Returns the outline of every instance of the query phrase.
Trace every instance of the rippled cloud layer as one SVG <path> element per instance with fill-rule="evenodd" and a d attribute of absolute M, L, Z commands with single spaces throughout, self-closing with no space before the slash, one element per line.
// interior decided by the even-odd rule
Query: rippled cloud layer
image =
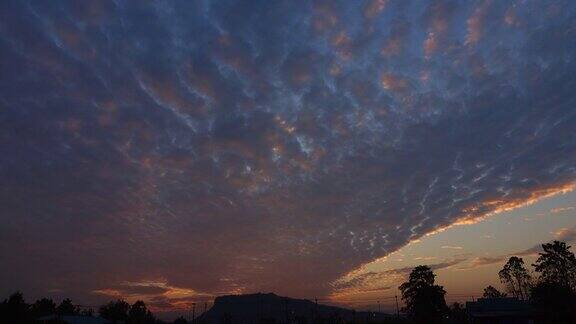
<path fill-rule="evenodd" d="M 571 188 L 576 176 L 576 4 L 572 1 L 157 1 L 115 1 L 1 1 L 0 31 L 0 272 L 11 277 L 0 288 L 63 292 L 84 298 L 108 292 L 112 296 L 132 293 L 161 294 L 160 304 L 196 295 L 270 290 L 299 297 L 328 294 L 334 281 L 363 264 L 394 251 L 411 240 L 458 222 L 472 222 L 486 215 Z"/>

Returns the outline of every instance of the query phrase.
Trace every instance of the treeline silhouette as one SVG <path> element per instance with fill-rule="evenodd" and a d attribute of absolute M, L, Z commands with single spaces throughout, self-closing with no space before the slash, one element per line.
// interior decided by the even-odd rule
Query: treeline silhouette
<path fill-rule="evenodd" d="M 53 323 L 66 323 L 65 318 L 72 316 L 78 316 L 95 317 L 93 308 L 84 308 L 73 304 L 71 299 L 65 298 L 58 306 L 52 299 L 46 298 L 41 298 L 31 304 L 27 304 L 21 292 L 16 292 L 11 295 L 0 304 L 0 324 Z M 123 300 L 116 300 L 103 305 L 97 310 L 100 317 L 114 323 L 137 324 L 156 324 L 165 323 L 155 318 L 155 317 L 143 301 L 137 301 L 131 305 L 127 302 Z M 173 323 L 187 323 L 182 317 Z"/>
<path fill-rule="evenodd" d="M 497 275 L 506 290 L 502 292 L 490 285 L 484 289 L 483 298 L 491 300 L 512 297 L 530 306 L 530 316 L 535 323 L 576 323 L 576 257 L 565 242 L 555 241 L 542 244 L 542 251 L 533 265 L 533 270 L 529 270 L 521 257 L 511 256 Z M 443 287 L 435 283 L 435 275 L 431 268 L 425 265 L 421 265 L 414 268 L 405 282 L 399 286 L 404 304 L 401 315 L 358 318 L 353 310 L 352 316 L 319 316 L 319 304 L 306 300 L 298 301 L 311 304 L 314 310 L 311 317 L 302 316 L 289 320 L 287 299 L 270 294 L 274 298 L 285 302 L 283 307 L 279 307 L 281 314 L 275 317 L 263 318 L 261 306 L 235 305 L 239 308 L 235 311 L 229 307 L 216 307 L 189 323 L 234 323 L 232 312 L 255 312 L 257 320 L 252 323 L 357 323 L 448 324 L 459 324 L 476 323 L 464 306 L 457 302 L 448 306 L 446 302 L 446 292 Z M 49 319 L 48 323 L 61 323 L 66 316 L 95 316 L 92 309 L 75 306 L 70 299 L 64 299 L 58 306 L 52 299 L 42 298 L 31 304 L 26 303 L 22 294 L 18 291 L 0 303 L 0 324 L 27 323 L 43 323 L 41 319 Z M 164 323 L 157 319 L 142 301 L 137 301 L 131 305 L 124 300 L 116 300 L 101 306 L 98 310 L 99 316 L 113 323 L 140 324 Z M 226 305 L 223 301 L 233 302 L 233 297 L 218 297 L 216 305 Z M 259 300 L 265 295 L 256 294 L 243 297 Z M 172 323 L 187 324 L 186 319 L 180 317 Z"/>
<path fill-rule="evenodd" d="M 520 299 L 529 301 L 533 305 L 535 318 L 560 323 L 576 323 L 576 257 L 565 242 L 554 241 L 542 245 L 543 252 L 539 253 L 538 259 L 532 265 L 535 275 L 526 267 L 522 258 L 514 256 L 510 258 L 499 273 L 499 277 L 509 294 Z M 484 297 L 501 296 L 505 295 L 492 287 L 486 287 Z"/>
<path fill-rule="evenodd" d="M 539 253 L 538 259 L 532 265 L 534 269 L 533 273 L 527 269 L 522 258 L 515 256 L 510 257 L 498 274 L 501 282 L 506 289 L 506 294 L 491 286 L 484 288 L 483 297 L 488 299 L 501 298 L 507 297 L 507 292 L 511 296 L 528 303 L 531 307 L 531 317 L 537 323 L 576 323 L 576 257 L 565 242 L 555 241 L 542 245 L 543 252 Z M 406 306 L 402 308 L 408 322 L 417 324 L 456 323 L 470 323 L 473 321 L 460 303 L 455 303 L 448 307 L 445 301 L 446 292 L 443 287 L 435 284 L 435 275 L 429 266 L 417 266 L 410 274 L 408 280 L 399 287 Z"/>

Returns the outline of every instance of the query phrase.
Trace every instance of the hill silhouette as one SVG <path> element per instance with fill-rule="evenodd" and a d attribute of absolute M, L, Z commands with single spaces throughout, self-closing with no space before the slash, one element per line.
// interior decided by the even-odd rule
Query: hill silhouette
<path fill-rule="evenodd" d="M 255 294 L 222 296 L 215 299 L 213 307 L 200 317 L 205 323 L 267 323 L 290 322 L 303 323 L 312 321 L 316 322 L 340 320 L 367 319 L 380 319 L 391 316 L 385 313 L 369 312 L 358 312 L 344 308 L 319 304 L 313 301 L 279 296 L 273 293 L 257 293 Z"/>

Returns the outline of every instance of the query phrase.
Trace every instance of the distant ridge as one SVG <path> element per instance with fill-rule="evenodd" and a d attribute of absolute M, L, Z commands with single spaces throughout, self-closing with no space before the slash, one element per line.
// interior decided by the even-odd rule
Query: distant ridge
<path fill-rule="evenodd" d="M 243 323 L 247 324 L 258 323 L 312 323 L 328 321 L 331 322 L 342 320 L 348 321 L 355 319 L 359 320 L 370 319 L 380 319 L 391 316 L 383 313 L 359 312 L 344 308 L 319 304 L 309 300 L 292 298 L 279 296 L 273 293 L 255 293 L 257 294 L 236 295 L 232 295 L 217 297 L 214 301 L 212 308 L 200 317 L 201 322 L 206 323 Z"/>

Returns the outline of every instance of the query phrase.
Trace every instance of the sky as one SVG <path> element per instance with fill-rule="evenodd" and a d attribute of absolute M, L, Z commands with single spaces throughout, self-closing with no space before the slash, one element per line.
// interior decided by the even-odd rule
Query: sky
<path fill-rule="evenodd" d="M 432 267 L 437 275 L 436 281 L 447 290 L 446 301 L 449 303 L 470 301 L 482 296 L 484 287 L 491 285 L 505 293 L 505 287 L 499 282 L 498 273 L 510 256 L 520 256 L 531 274 L 536 277 L 532 265 L 542 250 L 541 244 L 556 240 L 564 241 L 572 246 L 576 241 L 576 192 L 573 191 L 540 200 L 536 203 L 490 217 L 473 224 L 456 225 L 439 232 L 429 234 L 384 257 L 367 264 L 339 280 L 335 290 L 330 296 L 331 301 L 342 301 L 349 307 L 375 311 L 379 300 L 382 308 L 395 313 L 395 296 L 401 296 L 397 286 L 404 281 L 408 273 L 417 265 L 426 264 Z"/>
<path fill-rule="evenodd" d="M 375 290 L 390 298 L 409 267 L 429 263 L 451 297 L 478 295 L 486 283 L 498 284 L 495 274 L 510 253 L 532 259 L 539 243 L 558 238 L 570 241 L 574 236 L 576 161 L 576 1 L 384 1 L 208 1 L 58 1 L 7 0 L 0 3 L 0 269 L 0 294 L 21 290 L 28 296 L 70 297 L 87 304 L 97 304 L 112 298 L 145 299 L 156 311 L 171 311 L 217 295 L 272 291 L 282 295 L 345 302 L 374 295 Z"/>

